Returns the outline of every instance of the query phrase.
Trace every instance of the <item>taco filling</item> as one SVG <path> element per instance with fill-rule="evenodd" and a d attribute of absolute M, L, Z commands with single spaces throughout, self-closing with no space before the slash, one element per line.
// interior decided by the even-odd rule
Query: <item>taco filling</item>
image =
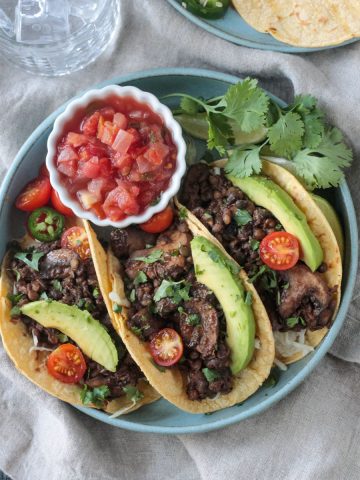
<path fill-rule="evenodd" d="M 133 397 L 137 385 L 143 374 L 131 357 L 113 327 L 106 308 L 95 271 L 93 261 L 88 250 L 80 255 L 72 249 L 62 247 L 60 240 L 48 243 L 39 243 L 25 250 L 17 243 L 12 243 L 7 263 L 7 273 L 12 292 L 8 297 L 12 303 L 11 316 L 11 323 L 22 322 L 28 334 L 33 340 L 33 345 L 30 349 L 43 360 L 44 354 L 48 373 L 62 383 L 78 384 L 81 389 L 80 394 L 83 403 L 103 408 L 111 400 L 128 394 L 130 389 Z M 61 315 L 60 325 L 64 321 L 64 329 L 50 328 L 46 325 L 50 317 L 56 318 L 57 312 Z M 86 341 L 86 348 L 81 348 L 70 335 L 64 333 L 79 331 L 79 338 L 90 337 Z M 93 355 L 84 352 L 96 352 L 96 343 L 100 341 L 104 351 Z M 82 318 L 92 325 L 94 330 L 83 325 Z M 92 357 L 103 359 L 101 364 Z M 34 319 L 42 317 L 41 323 Z M 110 350 L 109 358 L 104 354 Z M 71 324 L 67 320 L 71 316 Z"/>
<path fill-rule="evenodd" d="M 242 190 L 226 177 L 224 169 L 217 167 L 212 168 L 204 164 L 197 164 L 190 168 L 184 183 L 180 200 L 223 245 L 230 255 L 245 269 L 260 295 L 269 315 L 274 331 L 287 332 L 291 331 L 298 332 L 305 329 L 313 331 L 326 327 L 330 327 L 336 306 L 334 295 L 336 288 L 330 288 L 322 275 L 329 267 L 322 260 L 315 265 L 316 271 L 312 271 L 307 264 L 292 256 L 290 245 L 288 259 L 289 265 L 276 264 L 276 258 L 273 268 L 265 263 L 260 249 L 267 239 L 278 237 L 285 239 L 288 235 L 279 220 L 267 209 L 254 203 Z"/>
<path fill-rule="evenodd" d="M 152 360 L 161 370 L 177 366 L 183 375 L 188 400 L 201 400 L 214 397 L 231 392 L 234 384 L 233 379 L 237 369 L 235 365 L 238 353 L 229 348 L 231 333 L 222 306 L 213 291 L 196 279 L 201 275 L 206 275 L 206 266 L 197 264 L 200 260 L 199 255 L 195 258 L 194 251 L 199 243 L 201 252 L 213 258 L 220 257 L 217 248 L 201 237 L 193 237 L 185 221 L 178 220 L 162 234 L 152 236 L 134 227 L 123 230 L 113 230 L 110 242 L 112 250 L 122 263 L 125 291 L 130 302 L 127 318 L 127 326 L 141 341 L 146 342 L 152 356 Z M 255 332 L 254 320 L 249 306 L 247 323 L 249 332 L 244 327 L 243 336 L 248 334 L 247 347 L 241 352 L 250 349 L 240 368 L 245 368 L 253 353 Z M 241 312 L 232 312 L 233 316 L 237 315 L 241 316 Z M 235 290 L 239 293 L 245 294 L 242 290 Z"/>

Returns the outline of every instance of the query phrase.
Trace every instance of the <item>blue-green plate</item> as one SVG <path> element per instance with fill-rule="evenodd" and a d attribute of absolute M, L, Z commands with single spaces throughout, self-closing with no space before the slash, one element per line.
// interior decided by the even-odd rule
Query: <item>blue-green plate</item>
<path fill-rule="evenodd" d="M 287 371 L 281 372 L 278 383 L 272 388 L 263 387 L 242 404 L 216 412 L 210 415 L 190 414 L 184 412 L 162 399 L 155 403 L 146 406 L 128 415 L 113 419 L 103 412 L 87 408 L 78 408 L 84 413 L 111 425 L 135 431 L 174 434 L 204 432 L 220 428 L 243 420 L 261 412 L 283 398 L 305 379 L 329 349 L 344 322 L 345 316 L 350 303 L 355 281 L 358 258 L 358 237 L 355 213 L 349 190 L 344 181 L 339 189 L 327 190 L 327 194 L 340 217 L 343 225 L 346 242 L 344 265 L 343 292 L 340 308 L 334 324 L 320 346 L 304 359 L 290 366 Z M 34 176 L 45 159 L 47 139 L 55 119 L 64 109 L 64 104 L 43 122 L 31 135 L 20 150 L 3 183 L 0 192 L 0 223 L 1 227 L 0 248 L 0 259 L 5 254 L 7 242 L 23 233 L 26 216 L 12 206 L 16 197 L 24 185 Z M 136 73 L 113 79 L 100 85 L 104 86 L 110 84 L 132 85 L 161 97 L 172 92 L 184 92 L 194 95 L 206 97 L 215 97 L 225 92 L 229 85 L 238 81 L 236 77 L 216 72 L 194 69 L 164 69 Z M 175 105 L 176 99 L 170 99 L 169 106 Z M 282 102 L 273 97 L 275 101 Z"/>
<path fill-rule="evenodd" d="M 270 50 L 288 53 L 301 53 L 312 52 L 334 48 L 349 44 L 358 40 L 358 38 L 352 39 L 338 45 L 333 45 L 319 48 L 308 48 L 292 46 L 276 39 L 269 34 L 263 33 L 256 30 L 247 23 L 242 18 L 234 8 L 230 7 L 223 18 L 216 20 L 210 20 L 198 17 L 185 9 L 182 5 L 182 0 L 167 0 L 173 7 L 195 24 L 211 33 L 236 44 L 248 47 L 264 50 Z"/>

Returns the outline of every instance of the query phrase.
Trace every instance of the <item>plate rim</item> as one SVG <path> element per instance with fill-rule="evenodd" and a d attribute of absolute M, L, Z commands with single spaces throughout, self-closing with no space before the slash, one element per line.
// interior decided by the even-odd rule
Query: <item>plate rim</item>
<path fill-rule="evenodd" d="M 349 307 L 355 285 L 358 262 L 358 243 L 354 242 L 350 250 L 349 279 L 347 288 L 343 295 L 335 323 L 305 367 L 280 390 L 249 409 L 225 419 L 221 419 L 201 425 L 193 425 L 181 427 L 177 426 L 159 426 L 133 423 L 126 420 L 126 416 L 113 419 L 102 411 L 79 406 L 72 406 L 91 417 L 116 427 L 136 432 L 170 434 L 174 435 L 183 434 L 202 433 L 215 430 L 238 423 L 242 420 L 250 418 L 262 412 L 284 398 L 298 386 L 313 370 L 318 364 L 332 345 L 340 330 L 345 320 L 347 311 Z M 123 83 L 140 79 L 161 76 L 193 76 L 231 83 L 236 83 L 241 77 L 225 73 L 204 69 L 179 67 L 177 68 L 162 68 L 139 71 L 120 76 L 114 77 L 93 86 L 88 87 L 64 103 L 41 122 L 22 145 L 7 172 L 0 188 L 0 216 L 3 209 L 7 194 L 11 181 L 21 164 L 27 152 L 40 136 L 50 129 L 57 115 L 64 110 L 68 102 L 81 95 L 86 91 L 93 88 L 101 88 L 106 85 Z M 357 219 L 350 191 L 345 179 L 340 186 L 347 208 L 349 221 L 350 240 L 358 237 Z M 284 104 L 281 99 L 267 92 L 272 97 L 277 101 Z"/>
<path fill-rule="evenodd" d="M 340 47 L 348 45 L 360 40 L 360 37 L 353 38 L 339 44 L 320 47 L 298 47 L 288 44 L 276 39 L 279 44 L 277 45 L 271 45 L 266 43 L 258 42 L 233 35 L 207 22 L 203 19 L 193 14 L 182 7 L 178 0 L 166 0 L 171 5 L 182 15 L 201 28 L 223 39 L 240 46 L 267 51 L 272 51 L 286 53 L 311 53 Z M 248 24 L 249 28 L 258 33 L 263 33 L 258 31 Z"/>

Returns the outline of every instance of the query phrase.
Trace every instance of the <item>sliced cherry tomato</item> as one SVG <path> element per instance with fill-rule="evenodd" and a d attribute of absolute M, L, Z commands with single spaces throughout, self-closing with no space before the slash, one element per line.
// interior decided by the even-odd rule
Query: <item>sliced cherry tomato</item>
<path fill-rule="evenodd" d="M 53 206 L 57 211 L 66 216 L 71 216 L 73 218 L 74 214 L 70 208 L 66 206 L 62 203 L 58 194 L 54 189 L 52 189 L 51 196 L 51 202 Z"/>
<path fill-rule="evenodd" d="M 64 383 L 78 383 L 83 377 L 86 371 L 87 366 L 83 355 L 79 348 L 69 343 L 60 346 L 49 355 L 47 359 L 47 367 L 49 374 L 58 380 Z"/>
<path fill-rule="evenodd" d="M 174 215 L 173 209 L 169 206 L 164 210 L 154 215 L 146 222 L 140 225 L 139 225 L 141 229 L 149 233 L 158 233 L 163 231 L 167 229 L 171 225 L 173 221 Z"/>
<path fill-rule="evenodd" d="M 273 270 L 286 270 L 292 268 L 298 261 L 300 253 L 300 248 L 298 239 L 293 235 L 284 231 L 277 231 L 279 232 L 274 232 L 264 237 L 260 244 L 259 248 L 261 260 Z"/>
<path fill-rule="evenodd" d="M 183 353 L 183 344 L 182 340 L 180 336 L 174 329 L 170 328 L 164 328 L 157 333 L 152 339 L 150 343 L 150 352 L 154 360 L 158 365 L 165 366 L 171 366 L 179 361 Z"/>
<path fill-rule="evenodd" d="M 42 176 L 45 177 L 49 177 L 49 172 L 45 163 L 40 167 L 39 174 L 39 176 L 42 177 Z"/>
<path fill-rule="evenodd" d="M 51 193 L 51 186 L 49 178 L 44 176 L 41 176 L 27 184 L 20 194 L 17 198 L 15 204 L 18 209 L 25 211 L 32 211 L 47 204 L 49 201 Z"/>
<path fill-rule="evenodd" d="M 90 250 L 88 237 L 84 228 L 78 226 L 74 226 L 66 230 L 63 234 L 61 240 L 61 244 L 62 248 L 66 248 L 74 251 L 84 260 L 91 257 L 91 252 Z"/>

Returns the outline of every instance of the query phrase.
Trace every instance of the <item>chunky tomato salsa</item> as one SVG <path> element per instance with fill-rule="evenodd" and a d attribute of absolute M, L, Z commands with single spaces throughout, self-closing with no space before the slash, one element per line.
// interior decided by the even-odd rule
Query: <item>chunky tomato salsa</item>
<path fill-rule="evenodd" d="M 167 189 L 171 177 L 175 169 L 177 151 L 169 132 L 160 116 L 153 112 L 148 106 L 128 97 L 111 97 L 102 103 L 93 104 L 85 111 L 80 112 L 67 126 L 66 133 L 58 144 L 56 163 L 66 189 L 81 205 L 86 210 L 93 211 L 100 219 L 107 218 L 113 221 L 119 221 L 128 216 L 142 213 L 148 206 L 156 203 L 163 191 Z"/>

